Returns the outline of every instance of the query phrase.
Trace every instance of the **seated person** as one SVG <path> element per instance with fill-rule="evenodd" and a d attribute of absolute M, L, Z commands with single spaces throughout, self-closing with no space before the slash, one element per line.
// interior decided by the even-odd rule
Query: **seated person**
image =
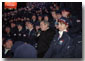
<path fill-rule="evenodd" d="M 5 39 L 7 40 L 3 40 L 2 53 L 2 58 L 11 58 L 13 55 L 11 49 L 11 48 L 13 45 L 13 41 L 10 39 Z"/>

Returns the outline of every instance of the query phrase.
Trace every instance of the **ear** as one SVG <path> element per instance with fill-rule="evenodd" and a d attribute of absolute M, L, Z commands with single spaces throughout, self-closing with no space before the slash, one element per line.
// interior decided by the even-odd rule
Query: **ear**
<path fill-rule="evenodd" d="M 66 28 L 68 28 L 68 25 L 66 25 Z"/>

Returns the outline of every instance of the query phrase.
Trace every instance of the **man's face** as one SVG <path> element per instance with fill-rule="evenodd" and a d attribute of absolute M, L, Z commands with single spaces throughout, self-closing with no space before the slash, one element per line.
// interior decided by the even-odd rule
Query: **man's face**
<path fill-rule="evenodd" d="M 12 40 L 8 40 L 4 45 L 5 48 L 10 49 L 13 45 L 13 44 Z"/>
<path fill-rule="evenodd" d="M 62 15 L 61 14 L 57 14 L 57 19 L 60 19 Z"/>
<path fill-rule="evenodd" d="M 46 30 L 48 26 L 46 26 L 48 25 L 43 22 L 41 22 L 40 25 L 41 30 L 44 31 Z"/>
<path fill-rule="evenodd" d="M 16 25 L 13 23 L 11 23 L 11 28 L 15 27 Z"/>
<path fill-rule="evenodd" d="M 22 29 L 22 26 L 20 25 L 18 25 L 18 29 Z"/>
<path fill-rule="evenodd" d="M 39 15 L 38 20 L 42 20 L 42 17 L 40 16 Z"/>
<path fill-rule="evenodd" d="M 8 27 L 7 26 L 5 30 L 7 33 L 10 32 L 10 28 Z"/>
<path fill-rule="evenodd" d="M 63 24 L 65 23 L 58 22 L 58 29 L 61 31 L 65 30 L 66 28 L 67 30 L 68 25 Z"/>
<path fill-rule="evenodd" d="M 36 20 L 36 16 L 32 16 L 32 20 Z"/>
<path fill-rule="evenodd" d="M 71 13 L 65 10 L 62 11 L 62 16 L 65 17 L 66 17 Z"/>
<path fill-rule="evenodd" d="M 31 23 L 27 23 L 27 25 L 28 29 L 34 28 L 33 27 L 33 25 Z"/>
<path fill-rule="evenodd" d="M 46 16 L 45 15 L 44 20 L 47 20 L 48 22 L 48 16 Z"/>
<path fill-rule="evenodd" d="M 53 18 L 56 19 L 57 17 L 55 12 L 53 12 L 51 13 Z"/>

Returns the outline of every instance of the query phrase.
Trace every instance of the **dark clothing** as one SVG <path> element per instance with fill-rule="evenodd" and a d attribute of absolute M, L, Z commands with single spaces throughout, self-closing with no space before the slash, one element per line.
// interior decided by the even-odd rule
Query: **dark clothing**
<path fill-rule="evenodd" d="M 51 28 L 55 28 L 55 24 L 56 20 L 52 19 L 48 22 L 50 22 L 50 26 Z"/>
<path fill-rule="evenodd" d="M 35 44 L 36 32 L 33 28 L 31 31 L 27 30 L 26 31 L 26 35 L 25 40 L 32 45 L 34 45 Z"/>
<path fill-rule="evenodd" d="M 37 20 L 33 21 L 34 20 L 30 20 L 31 22 L 34 26 L 34 28 L 37 22 Z"/>
<path fill-rule="evenodd" d="M 67 32 L 64 32 L 61 38 L 59 39 L 58 40 L 59 34 L 56 34 L 52 42 L 51 43 L 50 47 L 46 53 L 44 57 L 47 58 L 70 58 L 74 56 L 73 53 L 74 55 L 74 50 L 73 52 L 74 48 L 71 38 L 68 36 Z"/>
<path fill-rule="evenodd" d="M 6 38 L 10 38 L 11 36 L 11 32 L 7 33 L 5 31 L 4 36 L 5 34 Z"/>
<path fill-rule="evenodd" d="M 82 20 L 80 20 L 76 18 L 71 18 L 70 20 L 71 24 L 69 28 L 69 34 L 72 38 L 78 35 L 82 35 Z"/>
<path fill-rule="evenodd" d="M 13 41 L 17 39 L 16 38 L 14 35 L 16 33 L 17 29 L 16 27 L 12 28 L 11 29 L 11 37 Z"/>
<path fill-rule="evenodd" d="M 23 35 L 25 32 L 25 30 L 23 28 L 21 31 L 17 30 L 15 34 L 14 32 L 14 37 L 17 38 L 13 41 L 24 41 L 25 40 L 23 36 Z"/>
<path fill-rule="evenodd" d="M 75 50 L 75 54 L 74 52 L 75 55 L 75 58 L 82 58 L 82 36 L 81 35 L 77 35 L 74 39 Z"/>
<path fill-rule="evenodd" d="M 46 30 L 48 31 L 42 31 L 39 38 L 38 45 L 38 49 L 37 47 L 38 51 L 38 56 L 39 58 L 43 57 L 45 53 L 48 49 L 51 41 L 52 41 L 53 37 L 54 37 L 55 31 L 51 29 Z"/>
<path fill-rule="evenodd" d="M 5 49 L 6 48 L 2 47 L 2 58 L 12 58 L 13 56 L 13 54 L 11 50 L 7 50 L 9 51 L 5 54 Z"/>
<path fill-rule="evenodd" d="M 22 44 L 24 45 L 19 45 L 21 46 L 17 47 L 14 53 L 14 58 L 37 58 L 37 52 L 35 48 L 31 45 L 29 44 Z"/>

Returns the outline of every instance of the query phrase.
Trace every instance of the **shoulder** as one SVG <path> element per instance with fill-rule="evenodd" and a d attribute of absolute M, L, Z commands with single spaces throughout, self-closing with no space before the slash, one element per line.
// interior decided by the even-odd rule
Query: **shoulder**
<path fill-rule="evenodd" d="M 70 40 L 71 40 L 71 38 L 68 34 L 67 32 L 62 33 L 64 34 L 64 38 Z"/>
<path fill-rule="evenodd" d="M 52 28 L 50 28 L 49 27 L 48 32 L 52 33 L 56 33 L 56 30 Z"/>

